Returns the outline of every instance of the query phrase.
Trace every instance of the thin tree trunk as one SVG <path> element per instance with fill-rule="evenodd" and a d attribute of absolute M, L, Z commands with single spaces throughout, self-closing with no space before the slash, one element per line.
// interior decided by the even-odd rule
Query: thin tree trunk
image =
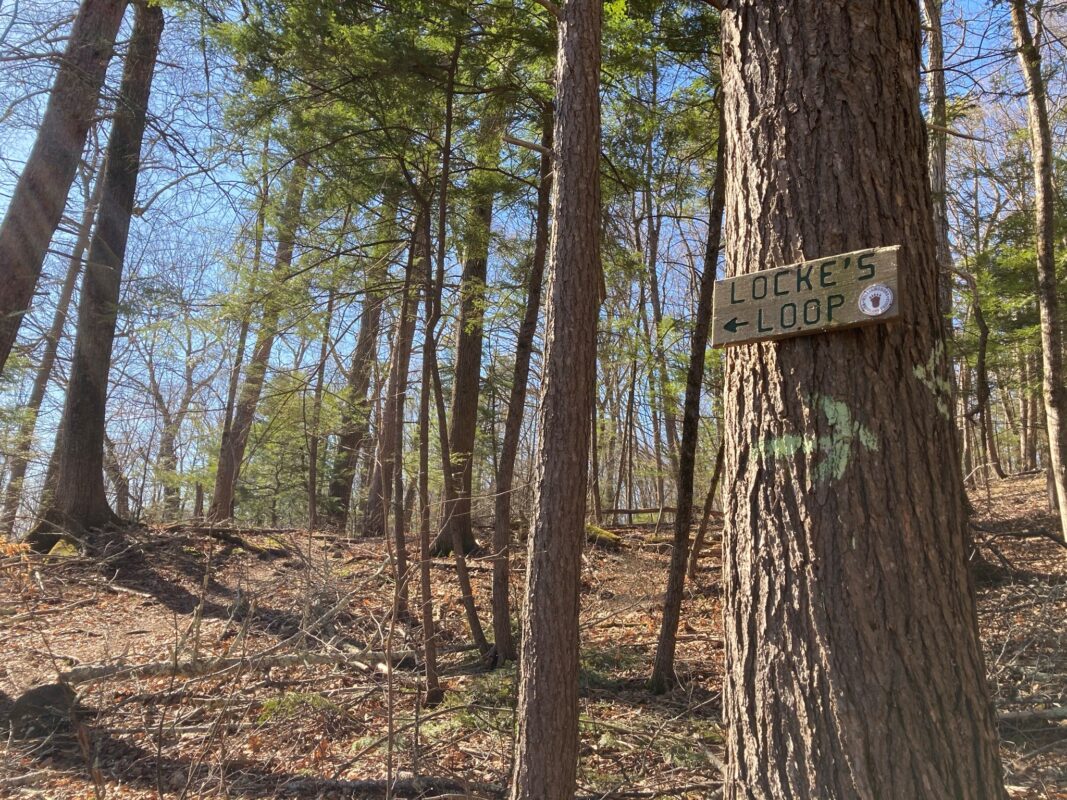
<path fill-rule="evenodd" d="M 939 307 L 947 334 L 951 334 L 952 296 L 952 262 L 947 205 L 947 100 L 944 59 L 944 46 L 942 26 L 942 12 L 943 0 L 923 0 L 927 28 L 929 60 L 926 73 L 930 122 L 928 133 L 929 148 L 928 161 L 932 198 L 937 260 L 939 271 Z"/>
<path fill-rule="evenodd" d="M 537 462 L 535 515 L 529 540 L 527 577 L 521 618 L 524 635 L 520 658 L 516 753 L 511 800 L 569 800 L 575 796 L 578 747 L 579 587 L 587 492 L 590 427 L 595 396 L 597 319 L 602 277 L 600 257 L 600 59 L 602 8 L 601 0 L 566 0 L 558 24 L 558 49 L 556 75 L 555 164 L 551 250 L 546 310 L 545 359 L 539 419 L 541 433 Z"/>
<path fill-rule="evenodd" d="M 988 463 L 992 468 L 997 478 L 1003 479 L 1005 474 L 1000 458 L 992 418 L 991 393 L 989 382 L 987 362 L 988 344 L 990 332 L 984 317 L 978 297 L 976 284 L 972 284 L 973 299 L 972 306 L 974 319 L 979 331 L 979 336 L 976 363 L 976 386 L 979 420 Z"/>
<path fill-rule="evenodd" d="M 244 309 L 239 327 L 237 346 L 229 378 L 221 441 L 227 443 L 231 440 L 233 420 L 240 381 L 251 323 L 252 307 L 261 300 L 257 295 L 259 288 L 258 282 L 262 261 L 262 252 L 266 223 L 266 216 L 269 197 L 269 173 L 267 161 L 270 136 L 264 138 L 261 162 L 263 173 L 260 186 L 259 201 L 254 232 L 250 295 L 252 299 Z M 233 503 L 231 498 L 229 516 L 233 515 Z"/>
<path fill-rule="evenodd" d="M 369 537 L 383 537 L 386 533 L 386 523 L 391 495 L 395 465 L 401 454 L 395 450 L 397 439 L 396 428 L 403 425 L 403 410 L 406 399 L 409 366 L 417 315 L 416 276 L 419 263 L 430 260 L 430 243 L 424 231 L 427 217 L 423 208 L 416 217 L 406 266 L 400 312 L 397 322 L 397 332 L 391 356 L 390 371 L 386 387 L 386 394 L 380 417 L 378 441 L 363 523 L 363 535 Z"/>
<path fill-rule="evenodd" d="M 326 317 L 320 348 L 319 358 L 316 369 L 310 437 L 308 443 L 308 456 L 309 462 L 307 491 L 308 495 L 308 530 L 316 530 L 318 526 L 318 469 L 320 436 L 319 432 L 324 384 L 325 366 L 329 351 L 330 331 L 334 310 L 334 290 L 330 289 L 328 299 Z"/>
<path fill-rule="evenodd" d="M 426 686 L 424 702 L 426 706 L 436 706 L 441 702 L 444 693 L 439 683 L 437 668 L 436 649 L 437 642 L 433 610 L 433 598 L 431 582 L 431 511 L 429 493 L 429 439 L 431 376 L 429 359 L 424 356 L 427 345 L 424 339 L 424 355 L 422 362 L 419 413 L 419 463 L 418 486 L 420 515 L 419 526 L 419 549 L 420 613 L 423 636 L 424 664 Z"/>
<path fill-rule="evenodd" d="M 1004 413 L 1009 433 L 1016 442 L 1021 442 L 1022 439 L 1014 401 L 1008 388 L 1008 384 L 1004 382 L 1002 374 L 996 373 L 997 381 L 1000 388 L 999 396 L 1001 407 Z M 1017 471 L 1014 467 L 1014 461 L 1010 448 L 1006 455 L 1005 471 L 1010 474 Z"/>
<path fill-rule="evenodd" d="M 467 251 L 459 290 L 460 302 L 449 436 L 456 497 L 448 514 L 450 529 L 441 532 L 434 544 L 435 554 L 444 555 L 451 551 L 454 528 L 466 553 L 472 552 L 477 546 L 471 523 L 471 501 L 474 451 L 480 390 L 486 281 L 493 202 L 493 188 L 482 186 L 475 201 L 466 243 Z"/>
<path fill-rule="evenodd" d="M 1036 371 L 1033 357 L 1030 353 L 1020 352 L 1022 379 L 1021 396 L 1023 412 L 1023 430 L 1025 443 L 1023 447 L 1022 456 L 1023 470 L 1028 471 L 1037 470 L 1037 448 L 1039 420 L 1038 400 L 1033 388 L 1034 375 Z"/>
<path fill-rule="evenodd" d="M 600 490 L 600 474 L 598 434 L 599 430 L 599 417 L 596 399 L 594 401 L 591 424 L 590 459 L 590 493 L 593 504 L 593 515 L 594 523 L 598 526 L 602 524 L 603 511 Z"/>
<path fill-rule="evenodd" d="M 81 288 L 75 345 L 56 459 L 56 487 L 42 513 L 40 526 L 30 540 L 34 547 L 44 549 L 56 540 L 56 531 L 84 535 L 90 530 L 118 521 L 108 502 L 104 481 L 104 462 L 107 389 L 113 342 L 117 324 L 123 263 L 140 164 L 140 154 L 155 63 L 164 22 L 161 9 L 145 4 L 136 6 L 135 22 L 121 82 L 118 104 L 109 138 L 99 208 Z"/>
<path fill-rule="evenodd" d="M 722 219 L 725 202 L 725 139 L 722 122 L 722 106 L 720 101 L 719 126 L 715 179 L 709 211 L 708 232 L 703 271 L 700 279 L 699 298 L 692 339 L 685 397 L 682 437 L 678 460 L 677 489 L 673 547 L 664 600 L 664 607 L 651 682 L 652 690 L 660 694 L 673 682 L 676 639 L 683 595 L 692 513 L 694 473 L 700 421 L 700 402 L 703 391 L 705 355 L 709 331 L 715 278 L 722 233 Z"/>
<path fill-rule="evenodd" d="M 293 167 L 282 206 L 278 231 L 279 236 L 271 285 L 263 301 L 263 311 L 255 346 L 239 391 L 231 428 L 223 431 L 213 494 L 207 517 L 210 522 L 221 522 L 233 518 L 236 487 L 266 375 L 282 312 L 281 283 L 292 266 L 308 167 L 306 159 L 300 158 Z"/>
<path fill-rule="evenodd" d="M 32 149 L 17 183 L 0 228 L 0 375 L 14 345 L 22 318 L 30 306 L 49 244 L 60 221 L 93 119 L 118 30 L 126 7 L 126 0 L 84 0 L 75 21 Z"/>
<path fill-rule="evenodd" d="M 770 15 L 763 0 L 731 0 L 721 18 L 728 157 L 726 262 L 736 274 L 864 248 L 898 244 L 903 323 L 809 336 L 770 344 L 740 345 L 727 350 L 725 412 L 727 501 L 723 551 L 726 671 L 722 704 L 728 732 L 724 800 L 819 800 L 1005 799 L 995 720 L 985 679 L 967 551 L 967 519 L 958 463 L 939 297 L 940 278 L 926 159 L 926 137 L 918 99 L 920 22 L 917 4 L 885 0 L 845 4 L 795 0 Z"/>
<path fill-rule="evenodd" d="M 347 524 L 356 469 L 361 451 L 369 448 L 369 427 L 371 410 L 367 395 L 375 362 L 384 296 L 381 285 L 387 276 L 389 258 L 394 248 L 391 243 L 375 249 L 368 270 L 357 340 L 348 377 L 345 399 L 341 412 L 340 431 L 329 489 L 329 525 L 335 529 L 344 530 Z M 396 228 L 397 198 L 390 197 L 382 204 L 383 212 L 379 238 L 386 239 L 391 237 Z"/>
<path fill-rule="evenodd" d="M 1062 539 L 1067 543 L 1067 381 L 1063 369 L 1063 324 L 1060 318 L 1054 246 L 1055 196 L 1052 182 L 1053 160 L 1052 142 L 1045 82 L 1042 73 L 1041 56 L 1031 33 L 1025 0 L 1011 0 L 1012 22 L 1027 94 L 1035 190 L 1038 295 L 1043 363 L 1043 392 L 1050 459 L 1049 465 L 1058 505 Z"/>
<path fill-rule="evenodd" d="M 130 515 L 130 500 L 129 481 L 126 477 L 121 464 L 118 459 L 114 444 L 105 432 L 104 443 L 104 451 L 103 468 L 108 480 L 111 484 L 115 499 L 115 512 L 122 519 L 128 519 Z"/>
<path fill-rule="evenodd" d="M 724 464 L 725 446 L 725 440 L 721 439 L 717 452 L 713 472 L 709 486 L 703 505 L 701 518 L 689 561 L 688 576 L 691 581 L 695 579 L 698 573 L 700 555 L 703 548 L 715 500 L 718 493 Z"/>
<path fill-rule="evenodd" d="M 510 590 L 509 585 L 511 526 L 511 510 L 515 464 L 525 410 L 531 357 L 541 301 L 542 282 L 547 254 L 553 177 L 551 152 L 553 145 L 553 116 L 551 104 L 545 104 L 542 115 L 542 153 L 541 157 L 533 251 L 528 279 L 525 312 L 517 334 L 513 376 L 495 485 L 494 506 L 492 603 L 494 636 L 497 663 L 514 660 L 516 653 L 510 618 Z"/>
<path fill-rule="evenodd" d="M 0 536 L 10 537 L 13 533 L 22 496 L 23 483 L 32 451 L 34 434 L 42 403 L 53 371 L 77 280 L 81 272 L 83 258 L 90 242 L 93 222 L 104 180 L 97 179 L 90 195 L 88 184 L 93 176 L 86 174 L 84 179 L 86 201 L 76 242 L 68 263 L 68 269 L 61 289 L 51 327 L 45 337 L 45 346 L 15 442 L 16 449 L 10 461 L 8 481 L 5 488 L 3 510 L 0 519 Z"/>

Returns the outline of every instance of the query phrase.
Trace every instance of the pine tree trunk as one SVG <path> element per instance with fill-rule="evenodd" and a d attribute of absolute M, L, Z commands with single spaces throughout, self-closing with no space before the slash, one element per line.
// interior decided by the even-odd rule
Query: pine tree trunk
<path fill-rule="evenodd" d="M 517 334 L 512 385 L 507 407 L 504 431 L 495 483 L 495 508 L 492 546 L 493 556 L 492 598 L 493 628 L 497 663 L 515 660 L 516 653 L 510 618 L 510 576 L 511 508 L 515 464 L 525 410 L 533 341 L 536 331 L 541 299 L 544 268 L 547 256 L 553 173 L 552 158 L 544 151 L 541 157 L 533 251 L 528 279 L 525 312 Z M 542 116 L 542 146 L 550 153 L 553 145 L 553 115 L 551 105 L 546 104 Z"/>
<path fill-rule="evenodd" d="M 1043 361 L 1043 391 L 1050 460 L 1050 471 L 1057 501 L 1063 541 L 1067 542 L 1067 381 L 1063 369 L 1063 323 L 1060 318 L 1054 246 L 1055 196 L 1052 180 L 1053 162 L 1052 142 L 1045 83 L 1042 73 L 1041 56 L 1031 33 L 1025 0 L 1011 0 L 1012 22 L 1027 94 L 1035 190 L 1038 295 Z"/>
<path fill-rule="evenodd" d="M 116 521 L 107 499 L 104 481 L 106 401 L 113 342 L 117 326 L 122 270 L 140 163 L 140 156 L 153 74 L 164 22 L 161 9 L 141 3 L 136 8 L 134 27 L 124 68 L 118 103 L 109 139 L 100 205 L 82 282 L 73 359 L 57 447 L 55 490 L 41 516 L 40 536 L 31 535 L 32 545 L 43 549 L 49 539 L 48 531 L 64 531 L 80 534 Z"/>
<path fill-rule="evenodd" d="M 965 499 L 959 472 L 939 299 L 939 271 L 919 95 L 919 4 L 884 0 L 847 4 L 792 0 L 770 13 L 764 0 L 732 0 L 723 15 L 727 155 L 727 261 L 734 275 L 868 247 L 900 244 L 900 323 L 731 348 L 727 353 L 725 410 L 727 503 L 723 553 L 726 668 L 723 707 L 728 726 L 725 799 L 1004 800 L 994 715 L 985 681 L 967 553 Z"/>
<path fill-rule="evenodd" d="M 126 7 L 126 0 L 84 0 L 74 23 L 34 145 L 17 183 L 0 228 L 0 375 L 16 340 L 22 317 L 30 307 L 50 241 L 60 221 L 94 115 L 118 30 Z"/>
<path fill-rule="evenodd" d="M 720 100 L 716 172 L 709 212 L 708 231 L 703 270 L 700 280 L 698 304 L 690 350 L 681 441 L 678 458 L 677 491 L 673 546 L 664 600 L 664 606 L 651 681 L 652 691 L 662 693 L 673 682 L 676 636 L 680 615 L 689 549 L 689 537 L 692 518 L 694 473 L 700 420 L 700 401 L 703 393 L 704 367 L 722 228 L 722 219 L 725 201 L 725 139 L 722 122 L 722 108 Z"/>
<path fill-rule="evenodd" d="M 238 394 L 231 426 L 223 431 L 212 499 L 206 519 L 211 522 L 221 522 L 231 519 L 234 512 L 235 492 L 248 440 L 254 421 L 283 309 L 279 284 L 289 271 L 293 260 L 308 166 L 306 159 L 300 158 L 293 167 L 280 215 L 278 242 L 273 273 L 274 283 L 263 302 L 263 310 L 256 342 Z"/>
<path fill-rule="evenodd" d="M 540 435 L 535 482 L 535 515 L 529 540 L 527 577 L 521 618 L 524 635 L 520 658 L 516 755 L 511 794 L 512 800 L 569 800 L 575 796 L 578 747 L 579 588 L 588 476 L 588 458 L 596 369 L 596 332 L 602 275 L 600 257 L 600 60 L 602 9 L 601 0 L 566 0 L 558 22 L 553 217 L 546 309 L 545 358 L 539 412 Z"/>
<path fill-rule="evenodd" d="M 16 447 L 8 469 L 8 480 L 5 488 L 2 515 L 0 519 L 0 537 L 12 536 L 17 518 L 25 476 L 31 455 L 38 416 L 52 375 L 75 287 L 82 268 L 83 259 L 91 239 L 93 219 L 99 203 L 103 180 L 97 179 L 90 195 L 86 184 L 86 199 L 78 234 L 68 265 L 67 271 L 57 302 L 52 324 L 45 338 L 45 345 L 15 443 Z M 87 174 L 85 181 L 87 185 L 90 178 Z"/>

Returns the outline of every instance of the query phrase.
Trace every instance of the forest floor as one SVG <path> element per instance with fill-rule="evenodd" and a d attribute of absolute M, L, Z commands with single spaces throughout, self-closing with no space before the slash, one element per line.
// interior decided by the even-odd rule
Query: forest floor
<path fill-rule="evenodd" d="M 435 709 L 417 708 L 419 670 L 412 653 L 418 638 L 388 621 L 392 587 L 384 543 L 307 532 L 243 533 L 226 542 L 196 530 L 140 529 L 117 539 L 103 564 L 75 556 L 43 557 L 12 551 L 0 559 L 0 731 L 8 717 L 19 727 L 27 689 L 55 683 L 62 672 L 76 685 L 79 713 L 47 737 L 29 730 L 0 742 L 0 796 L 61 798 L 208 797 L 383 797 L 387 778 L 397 779 L 398 796 L 496 797 L 507 782 L 514 716 L 515 667 L 486 672 L 469 649 L 450 559 L 434 561 L 446 700 Z M 678 642 L 679 687 L 660 697 L 646 690 L 669 551 L 669 527 L 620 529 L 621 548 L 588 547 L 582 564 L 581 793 L 588 798 L 707 797 L 716 790 L 724 744 L 719 718 L 723 663 L 718 539 L 710 538 L 700 578 L 688 593 Z M 1058 711 L 1067 706 L 1067 564 L 1064 550 L 1047 538 L 1019 536 L 1055 524 L 1045 511 L 1043 483 L 1033 477 L 998 481 L 972 496 L 987 566 L 979 577 L 979 613 L 990 683 L 1000 712 L 1007 785 L 1012 798 L 1067 798 L 1067 722 Z M 489 563 L 475 560 L 471 564 L 481 605 L 489 597 Z M 85 671 L 97 667 L 120 669 L 144 665 L 150 669 L 107 675 Z"/>

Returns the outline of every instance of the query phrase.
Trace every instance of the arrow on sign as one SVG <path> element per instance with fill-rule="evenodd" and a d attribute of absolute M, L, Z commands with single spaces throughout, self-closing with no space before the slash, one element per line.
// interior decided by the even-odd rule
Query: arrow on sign
<path fill-rule="evenodd" d="M 724 329 L 732 333 L 736 333 L 739 328 L 748 325 L 749 323 L 741 321 L 734 317 L 731 320 L 724 324 Z"/>

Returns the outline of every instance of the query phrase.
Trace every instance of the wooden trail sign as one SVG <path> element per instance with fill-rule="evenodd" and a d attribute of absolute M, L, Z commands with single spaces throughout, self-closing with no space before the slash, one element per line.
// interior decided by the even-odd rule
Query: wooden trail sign
<path fill-rule="evenodd" d="M 899 317 L 900 308 L 897 275 L 898 246 L 868 249 L 740 275 L 717 282 L 715 286 L 712 343 L 715 347 L 772 340 L 885 322 Z"/>

